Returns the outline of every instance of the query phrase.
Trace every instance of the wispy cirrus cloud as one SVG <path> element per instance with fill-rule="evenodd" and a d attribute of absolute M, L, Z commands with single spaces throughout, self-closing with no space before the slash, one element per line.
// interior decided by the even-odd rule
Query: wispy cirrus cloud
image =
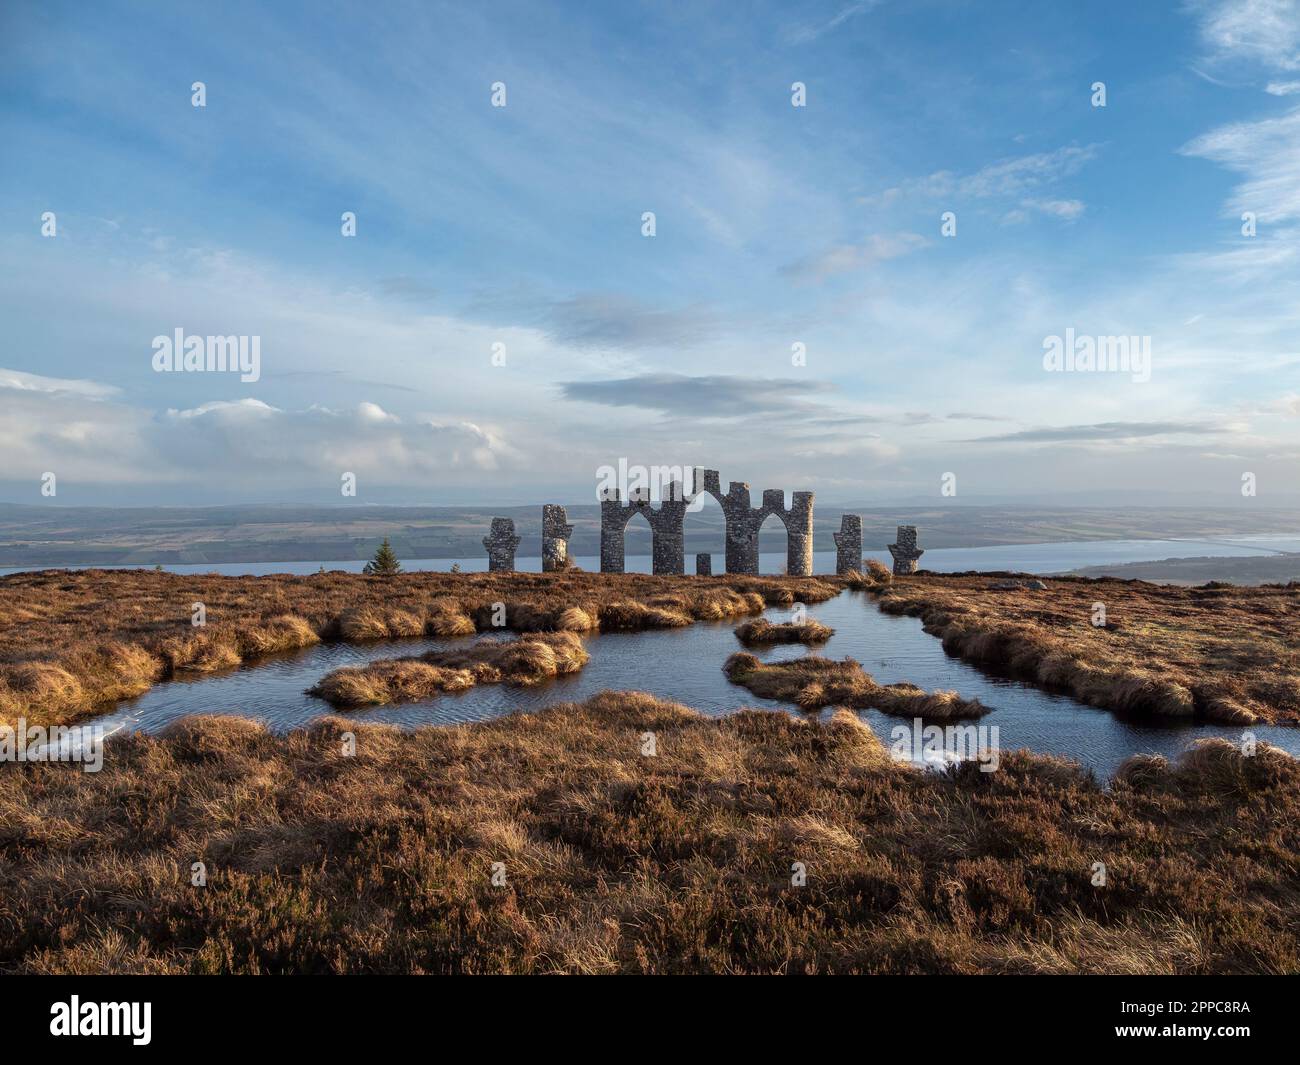
<path fill-rule="evenodd" d="M 785 33 L 786 42 L 793 45 L 807 44 L 833 31 L 853 18 L 869 12 L 880 5 L 884 0 L 857 0 L 843 7 L 830 17 L 819 22 L 810 22 L 791 27 Z"/>
<path fill-rule="evenodd" d="M 876 199 L 886 203 L 905 198 L 945 199 L 953 201 L 1019 197 L 1054 184 L 1078 173 L 1099 154 L 1100 144 L 1090 144 L 1085 146 L 1065 146 L 1053 151 L 1003 159 L 966 174 L 939 171 L 888 189 Z"/>
<path fill-rule="evenodd" d="M 1118 421 L 1092 424 L 1034 428 L 1003 434 L 966 439 L 963 443 L 1023 443 L 1077 441 L 1119 441 L 1171 435 L 1215 435 L 1234 431 L 1219 423 L 1195 421 L 1168 421 L 1136 422 Z"/>
<path fill-rule="evenodd" d="M 1194 139 L 1180 149 L 1182 154 L 1207 159 L 1225 166 L 1243 176 L 1244 180 L 1234 190 L 1225 208 L 1228 213 L 1253 212 L 1260 222 L 1273 223 L 1300 219 L 1300 107 L 1281 116 L 1221 126 Z"/>
<path fill-rule="evenodd" d="M 1244 61 L 1283 71 L 1300 70 L 1300 8 L 1294 0 L 1201 0 L 1192 6 L 1200 18 L 1200 36 L 1209 53 L 1208 59 L 1215 62 Z"/>

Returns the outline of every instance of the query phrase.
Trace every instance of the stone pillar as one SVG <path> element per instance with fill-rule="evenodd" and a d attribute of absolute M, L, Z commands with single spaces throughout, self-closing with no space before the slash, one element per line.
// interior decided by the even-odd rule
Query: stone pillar
<path fill-rule="evenodd" d="M 843 514 L 840 531 L 832 535 L 837 548 L 836 573 L 841 575 L 852 571 L 860 570 L 862 566 L 862 520 L 859 515 Z"/>
<path fill-rule="evenodd" d="M 543 572 L 550 572 L 564 568 L 567 563 L 567 542 L 573 531 L 573 526 L 567 523 L 567 515 L 564 507 L 560 505 L 548 504 L 543 506 L 542 529 L 542 562 Z"/>
<path fill-rule="evenodd" d="M 667 486 L 666 497 L 660 503 L 658 509 L 648 508 L 646 513 L 652 529 L 652 573 L 684 575 L 684 519 L 686 504 L 683 487 L 680 482 L 673 482 Z"/>
<path fill-rule="evenodd" d="M 496 517 L 492 519 L 489 535 L 482 542 L 488 553 L 489 572 L 506 572 L 515 570 L 515 553 L 521 539 L 516 534 L 513 519 Z"/>
<path fill-rule="evenodd" d="M 722 499 L 726 530 L 725 568 L 727 573 L 742 574 L 758 574 L 758 531 L 752 515 L 749 484 L 742 482 L 730 482 L 727 496 Z"/>
<path fill-rule="evenodd" d="M 898 575 L 908 575 L 916 572 L 918 560 L 925 551 L 917 547 L 917 532 L 915 526 L 897 526 L 896 543 L 887 546 L 894 560 L 893 574 Z"/>
<path fill-rule="evenodd" d="M 697 553 L 695 557 L 695 573 L 699 576 L 712 576 L 711 559 L 711 553 Z"/>
<path fill-rule="evenodd" d="M 627 516 L 617 488 L 601 499 L 601 522 L 600 565 L 602 573 L 621 573 L 625 571 L 625 531 Z"/>
<path fill-rule="evenodd" d="M 813 571 L 813 508 L 814 492 L 793 492 L 792 497 L 792 507 L 785 517 L 788 544 L 787 555 L 787 574 L 793 576 L 811 576 Z"/>

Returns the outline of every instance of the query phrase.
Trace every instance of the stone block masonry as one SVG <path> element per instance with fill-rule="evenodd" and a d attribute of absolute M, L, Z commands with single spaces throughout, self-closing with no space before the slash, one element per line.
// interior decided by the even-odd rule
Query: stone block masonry
<path fill-rule="evenodd" d="M 489 534 L 482 542 L 488 553 L 488 567 L 490 572 L 506 572 L 515 570 L 515 554 L 521 539 L 516 534 L 513 519 L 494 517 Z"/>
<path fill-rule="evenodd" d="M 543 506 L 542 527 L 542 568 L 544 573 L 564 569 L 567 565 L 567 549 L 568 541 L 573 532 L 573 526 L 567 522 L 567 513 L 562 505 L 548 504 Z"/>
<path fill-rule="evenodd" d="M 861 570 L 862 564 L 862 520 L 859 515 L 843 514 L 840 531 L 832 535 L 837 548 L 836 573 L 842 575 L 851 571 Z"/>
<path fill-rule="evenodd" d="M 709 553 L 697 553 L 695 557 L 695 574 L 701 576 L 712 576 L 712 555 Z"/>
<path fill-rule="evenodd" d="M 798 576 L 811 576 L 813 553 L 813 492 L 794 492 L 790 508 L 784 507 L 784 492 L 779 489 L 765 490 L 761 507 L 752 508 L 749 484 L 731 481 L 726 495 L 721 494 L 719 471 L 695 469 L 695 492 L 712 495 L 722 508 L 726 527 L 726 573 L 758 574 L 758 531 L 768 516 L 776 514 L 787 531 L 787 573 Z M 679 574 L 684 572 L 684 519 L 688 501 L 680 484 L 671 484 L 666 499 L 656 506 L 642 493 L 624 502 L 615 489 L 601 500 L 601 572 L 625 572 L 625 526 L 634 514 L 643 512 L 652 530 L 653 573 Z"/>
<path fill-rule="evenodd" d="M 915 573 L 917 569 L 917 562 L 924 552 L 917 547 L 917 533 L 916 526 L 897 526 L 896 543 L 887 546 L 894 560 L 893 574 L 898 575 L 907 575 Z"/>

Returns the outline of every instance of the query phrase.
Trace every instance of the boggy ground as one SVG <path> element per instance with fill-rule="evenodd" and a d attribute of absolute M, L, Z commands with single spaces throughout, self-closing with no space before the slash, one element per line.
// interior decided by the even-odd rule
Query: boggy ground
<path fill-rule="evenodd" d="M 1300 971 L 1300 763 L 1264 745 L 1250 758 L 1223 741 L 1204 741 L 1176 767 L 1151 757 L 1133 758 L 1107 790 L 1078 768 L 1053 759 L 1006 751 L 992 774 L 970 762 L 942 776 L 895 764 L 873 732 L 846 710 L 826 722 L 757 710 L 716 720 L 640 693 L 603 693 L 588 701 L 472 724 L 407 732 L 334 718 L 280 738 L 251 722 L 227 718 L 190 719 L 163 736 L 114 737 L 98 775 L 67 765 L 0 766 L 0 972 L 648 972 L 1271 973 Z M 207 886 L 191 886 L 195 861 L 206 865 Z M 656 755 L 641 754 L 646 732 L 654 732 Z M 807 873 L 803 887 L 791 884 L 796 861 Z M 1106 886 L 1093 886 L 1098 861 L 1106 866 Z"/>
<path fill-rule="evenodd" d="M 138 695 L 169 675 L 226 668 L 275 651 L 296 649 L 321 639 L 377 639 L 408 635 L 454 636 L 499 629 L 495 603 L 505 603 L 505 628 L 520 631 L 633 630 L 755 614 L 765 605 L 820 602 L 847 586 L 872 593 L 885 611 L 918 615 L 949 651 L 978 664 L 1063 690 L 1092 705 L 1134 714 L 1162 714 L 1233 723 L 1300 723 L 1300 586 L 1179 588 L 1108 579 L 1045 578 L 1046 590 L 988 588 L 1000 574 L 917 575 L 892 581 L 879 565 L 847 578 L 609 575 L 579 572 L 491 574 L 414 573 L 382 578 L 336 572 L 308 576 L 228 577 L 141 571 L 48 571 L 0 577 L 0 725 L 24 715 L 31 725 L 67 722 L 95 713 L 112 700 Z M 189 625 L 194 602 L 205 603 L 209 624 L 201 630 Z M 1106 627 L 1092 625 L 1097 603 L 1106 607 Z"/>
<path fill-rule="evenodd" d="M 1192 588 L 1159 586 L 1137 581 L 1073 578 L 1046 579 L 1047 589 L 990 590 L 998 574 L 922 574 L 872 586 L 883 611 L 920 616 L 927 632 L 942 638 L 946 650 L 974 663 L 1064 690 L 1092 705 L 1123 712 L 1168 715 L 1230 723 L 1300 723 L 1300 583 L 1259 587 L 1207 586 Z M 1105 608 L 1105 627 L 1094 625 L 1098 604 Z"/>
<path fill-rule="evenodd" d="M 101 710 L 106 703 L 142 694 L 158 681 L 176 674 L 214 671 L 278 651 L 295 650 L 324 639 L 362 640 L 409 636 L 457 636 L 482 631 L 624 631 L 677 626 L 757 613 L 767 605 L 822 602 L 841 590 L 836 579 L 723 576 L 706 578 L 580 572 L 475 574 L 421 572 L 374 578 L 340 571 L 304 576 L 235 577 L 175 574 L 158 571 L 45 571 L 0 577 L 0 726 L 25 716 L 29 725 L 68 723 Z M 195 604 L 203 604 L 207 625 L 193 627 Z"/>

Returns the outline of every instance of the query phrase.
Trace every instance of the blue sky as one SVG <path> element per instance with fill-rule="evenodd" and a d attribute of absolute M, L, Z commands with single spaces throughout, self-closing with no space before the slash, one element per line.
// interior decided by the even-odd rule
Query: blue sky
<path fill-rule="evenodd" d="M 942 473 L 956 473 L 959 500 L 1241 503 L 1241 474 L 1256 474 L 1259 504 L 1297 502 L 1299 438 L 1300 7 L 1286 0 L 1079 4 L 837 1 L 805 4 L 7 4 L 0 13 L 0 311 L 8 324 L 0 350 L 0 499 L 39 502 L 42 473 L 58 474 L 58 502 L 339 501 L 340 473 L 357 472 L 361 502 L 587 502 L 602 463 L 705 464 L 731 479 L 817 490 L 819 499 L 866 504 L 939 497 Z M 174 332 L 261 337 L 261 377 L 153 372 L 151 339 Z M 1045 372 L 1043 340 L 1066 333 L 1151 337 L 1151 376 Z M 357 236 L 340 235 L 341 212 L 356 212 Z M 192 82 L 205 82 L 207 107 L 191 106 Z M 792 83 L 805 83 L 807 106 L 791 107 Z M 56 213 L 57 237 L 41 236 L 45 211 Z M 1257 234 L 1242 236 L 1242 211 L 1257 215 Z M 943 212 L 957 214 L 956 236 L 941 235 Z M 490 105 L 494 82 L 506 84 L 506 107 Z M 641 235 L 644 211 L 656 213 L 656 236 Z M 1106 84 L 1106 107 L 1091 104 L 1096 81 Z"/>

